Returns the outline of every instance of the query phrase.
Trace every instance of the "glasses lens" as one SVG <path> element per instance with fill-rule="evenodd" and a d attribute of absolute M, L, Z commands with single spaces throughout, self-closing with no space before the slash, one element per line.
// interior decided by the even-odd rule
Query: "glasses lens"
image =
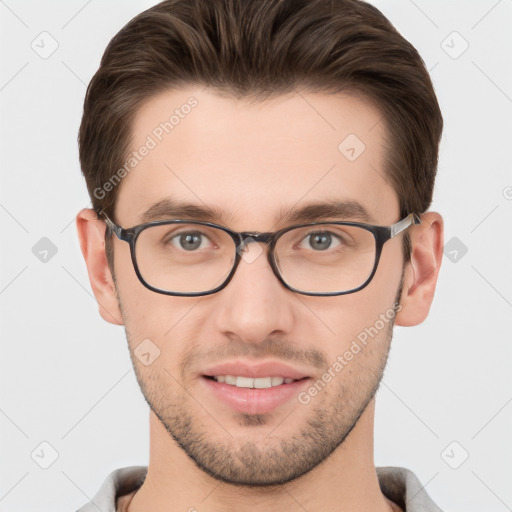
<path fill-rule="evenodd" d="M 183 293 L 205 292 L 216 288 L 226 279 L 233 267 L 236 253 L 235 243 L 227 233 L 219 229 L 194 223 L 176 223 L 148 227 L 139 234 L 136 244 L 135 255 L 140 274 L 145 282 L 151 286 L 165 291 Z"/>
<path fill-rule="evenodd" d="M 300 291 L 314 293 L 333 293 L 352 290 L 364 284 L 369 277 L 373 269 L 376 255 L 376 242 L 372 232 L 360 227 L 331 224 L 322 224 L 292 229 L 281 236 L 276 243 L 275 252 L 275 258 L 283 280 L 290 286 Z"/>

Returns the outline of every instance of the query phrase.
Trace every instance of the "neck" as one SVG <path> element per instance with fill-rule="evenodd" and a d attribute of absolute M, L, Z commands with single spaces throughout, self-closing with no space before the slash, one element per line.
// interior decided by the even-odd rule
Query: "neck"
<path fill-rule="evenodd" d="M 171 437 L 154 414 L 150 412 L 150 459 L 146 479 L 129 504 L 129 512 L 141 512 L 149 509 L 153 512 L 186 511 L 199 512 L 286 512 L 300 509 L 311 510 L 337 510 L 347 512 L 365 511 L 380 512 L 390 512 L 399 509 L 383 495 L 380 489 L 373 460 L 373 428 L 375 403 L 373 399 L 343 443 L 325 460 L 311 471 L 291 482 L 270 487 L 243 487 L 221 482 L 199 469 Z"/>

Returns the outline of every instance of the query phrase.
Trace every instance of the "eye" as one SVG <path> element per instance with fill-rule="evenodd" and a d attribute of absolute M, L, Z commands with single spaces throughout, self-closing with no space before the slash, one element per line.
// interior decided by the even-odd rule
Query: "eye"
<path fill-rule="evenodd" d="M 182 249 L 188 251 L 195 251 L 196 249 L 207 248 L 208 237 L 202 233 L 197 231 L 190 231 L 188 232 L 182 232 L 168 239 L 168 243 L 174 247 L 178 249 Z"/>
<path fill-rule="evenodd" d="M 299 247 L 307 249 L 312 249 L 316 251 L 322 251 L 340 246 L 341 245 L 341 241 L 339 237 L 328 231 L 319 231 L 317 232 L 310 232 L 307 236 L 303 238 L 299 245 Z"/>

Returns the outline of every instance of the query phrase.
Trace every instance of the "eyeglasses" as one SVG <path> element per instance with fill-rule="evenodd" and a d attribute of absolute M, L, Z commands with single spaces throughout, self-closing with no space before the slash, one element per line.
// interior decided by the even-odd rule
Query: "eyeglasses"
<path fill-rule="evenodd" d="M 414 212 L 391 226 L 378 226 L 346 221 L 318 222 L 290 226 L 273 233 L 247 232 L 235 232 L 225 227 L 207 222 L 183 220 L 154 221 L 126 229 L 117 225 L 101 212 L 109 229 L 121 240 L 129 243 L 132 260 L 136 274 L 143 285 L 152 291 L 166 295 L 191 297 L 213 294 L 223 289 L 229 283 L 242 259 L 251 262 L 244 251 L 247 245 L 253 242 L 264 243 L 269 246 L 267 257 L 274 274 L 287 289 L 300 294 L 315 296 L 335 296 L 356 292 L 367 286 L 375 274 L 384 243 L 413 225 L 422 223 L 419 217 Z"/>

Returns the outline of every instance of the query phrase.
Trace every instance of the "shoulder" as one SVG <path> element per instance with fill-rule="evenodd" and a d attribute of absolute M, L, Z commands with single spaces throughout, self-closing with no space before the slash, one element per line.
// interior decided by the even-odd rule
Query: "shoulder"
<path fill-rule="evenodd" d="M 116 512 L 116 501 L 118 497 L 128 494 L 138 489 L 142 484 L 146 476 L 147 470 L 147 466 L 132 466 L 130 467 L 120 468 L 113 471 L 107 476 L 102 485 L 91 501 L 80 508 L 77 512 L 97 512 L 99 508 L 103 512 Z"/>
<path fill-rule="evenodd" d="M 380 487 L 383 494 L 407 512 L 442 512 L 442 510 L 434 503 L 417 477 L 411 470 L 400 467 L 385 466 L 387 467 L 377 467 L 376 469 Z"/>

